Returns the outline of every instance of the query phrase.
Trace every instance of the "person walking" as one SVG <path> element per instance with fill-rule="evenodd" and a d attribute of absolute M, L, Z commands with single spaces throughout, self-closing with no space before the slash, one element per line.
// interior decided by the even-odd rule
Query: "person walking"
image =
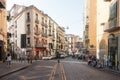
<path fill-rule="evenodd" d="M 58 61 L 57 59 L 58 63 L 60 63 L 60 53 L 57 51 L 56 53 L 57 57 Z"/>
<path fill-rule="evenodd" d="M 12 59 L 10 54 L 8 53 L 7 57 L 7 61 L 6 59 L 8 67 L 12 66 L 11 65 L 11 61 Z"/>
<path fill-rule="evenodd" d="M 28 63 L 30 63 L 30 54 L 28 54 L 27 59 Z"/>

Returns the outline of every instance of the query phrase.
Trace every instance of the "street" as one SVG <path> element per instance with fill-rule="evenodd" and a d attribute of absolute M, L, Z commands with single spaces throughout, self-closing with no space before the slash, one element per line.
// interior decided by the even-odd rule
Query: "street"
<path fill-rule="evenodd" d="M 94 69 L 94 68 L 87 65 L 86 62 L 75 60 L 77 59 L 72 59 L 71 57 L 67 57 L 69 58 L 62 59 L 58 65 L 57 60 L 40 60 L 33 63 L 27 68 L 17 72 L 11 74 L 7 76 L 1 78 L 0 80 L 119 80 L 120 78 L 120 76 L 117 74 L 116 74 L 109 72 L 96 69 Z"/>

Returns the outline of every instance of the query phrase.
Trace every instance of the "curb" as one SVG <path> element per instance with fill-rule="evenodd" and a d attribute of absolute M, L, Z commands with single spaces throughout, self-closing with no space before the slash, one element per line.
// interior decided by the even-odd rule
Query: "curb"
<path fill-rule="evenodd" d="M 98 68 L 90 66 L 91 68 L 101 71 L 109 73 L 115 74 L 119 76 L 120 76 L 120 71 L 111 70 L 106 68 Z"/>
<path fill-rule="evenodd" d="M 15 69 L 4 74 L 0 75 L 0 78 L 4 77 L 12 73 L 14 73 L 21 70 L 25 69 L 30 66 L 28 65 L 20 68 Z"/>

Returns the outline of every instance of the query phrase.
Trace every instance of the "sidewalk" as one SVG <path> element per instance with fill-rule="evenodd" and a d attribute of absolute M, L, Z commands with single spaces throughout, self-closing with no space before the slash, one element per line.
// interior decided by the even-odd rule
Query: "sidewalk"
<path fill-rule="evenodd" d="M 12 63 L 10 67 L 5 63 L 0 63 L 0 78 L 15 72 L 26 68 L 31 64 L 29 64 L 26 62 L 24 62 L 12 61 Z"/>
<path fill-rule="evenodd" d="M 120 70 L 116 70 L 110 69 L 106 67 L 99 69 L 105 71 L 110 72 L 116 74 L 120 74 Z"/>

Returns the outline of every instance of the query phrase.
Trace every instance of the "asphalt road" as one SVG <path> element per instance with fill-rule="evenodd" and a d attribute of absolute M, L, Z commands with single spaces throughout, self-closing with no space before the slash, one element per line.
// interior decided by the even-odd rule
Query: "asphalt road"
<path fill-rule="evenodd" d="M 2 78 L 0 80 L 120 80 L 120 76 L 109 72 L 103 71 L 96 69 L 93 68 L 87 65 L 86 62 L 79 61 L 75 59 L 70 58 L 66 58 L 66 59 L 61 60 L 59 64 L 58 64 L 56 60 L 48 61 L 50 60 L 45 60 L 34 62 L 31 66 L 26 69 L 20 71 L 9 75 Z"/>

